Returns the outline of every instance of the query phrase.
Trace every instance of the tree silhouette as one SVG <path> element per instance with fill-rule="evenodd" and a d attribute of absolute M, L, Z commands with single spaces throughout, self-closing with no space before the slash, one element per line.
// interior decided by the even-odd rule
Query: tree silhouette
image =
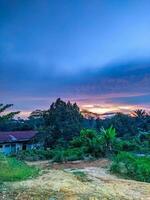
<path fill-rule="evenodd" d="M 20 113 L 19 111 L 15 112 L 11 112 L 7 113 L 6 112 L 7 109 L 13 106 L 13 104 L 9 104 L 3 105 L 5 104 L 0 104 L 0 123 L 2 123 L 13 118 L 14 116 Z"/>

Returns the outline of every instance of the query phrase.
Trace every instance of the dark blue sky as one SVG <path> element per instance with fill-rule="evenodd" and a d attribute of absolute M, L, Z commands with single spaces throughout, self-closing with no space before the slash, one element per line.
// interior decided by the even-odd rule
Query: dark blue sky
<path fill-rule="evenodd" d="M 21 110 L 25 113 L 37 108 L 47 108 L 55 98 L 60 97 L 65 100 L 69 99 L 78 103 L 81 107 L 91 111 L 100 113 L 110 111 L 116 111 L 120 110 L 125 112 L 138 106 L 149 108 L 150 104 L 150 91 L 149 87 L 150 83 L 150 0 L 128 0 L 124 1 L 116 0 L 34 0 L 0 0 L 0 98 L 0 102 L 7 103 L 15 103 L 15 109 Z"/>

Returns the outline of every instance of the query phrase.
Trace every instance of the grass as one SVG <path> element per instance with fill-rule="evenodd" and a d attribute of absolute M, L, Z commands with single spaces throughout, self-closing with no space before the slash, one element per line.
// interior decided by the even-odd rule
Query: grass
<path fill-rule="evenodd" d="M 9 181 L 16 181 L 23 180 L 28 178 L 33 177 L 37 175 L 39 170 L 38 169 L 34 167 L 30 167 L 25 163 L 14 158 L 3 156 L 5 155 L 0 154 L 0 179 L 2 182 Z"/>

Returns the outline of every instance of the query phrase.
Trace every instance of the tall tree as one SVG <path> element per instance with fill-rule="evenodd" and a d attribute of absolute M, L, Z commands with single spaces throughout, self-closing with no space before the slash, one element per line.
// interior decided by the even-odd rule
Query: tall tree
<path fill-rule="evenodd" d="M 67 103 L 58 98 L 55 102 L 51 104 L 50 109 L 44 112 L 44 119 L 46 127 L 49 128 L 51 135 L 50 139 L 52 140 L 50 141 L 54 141 L 53 143 L 61 139 L 62 140 L 70 140 L 75 136 L 79 134 L 81 129 L 82 116 L 80 112 L 79 108 L 76 103 L 72 104 L 68 101 Z"/>

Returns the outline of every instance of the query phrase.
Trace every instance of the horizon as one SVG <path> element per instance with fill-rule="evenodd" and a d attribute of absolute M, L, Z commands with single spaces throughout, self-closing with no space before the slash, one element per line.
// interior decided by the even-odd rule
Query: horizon
<path fill-rule="evenodd" d="M 22 111 L 19 116 L 25 118 L 33 111 L 37 109 L 48 109 L 51 103 L 59 97 L 63 100 L 77 103 L 80 109 L 103 115 L 104 113 L 117 112 L 129 113 L 136 109 L 140 108 L 150 111 L 150 42 L 149 38 L 150 28 L 150 4 L 147 0 L 141 1 L 136 0 L 123 2 L 118 0 L 112 1 L 111 0 L 101 1 L 96 0 L 92 1 L 81 0 L 81 1 L 58 0 L 54 1 L 28 1 L 24 0 L 20 1 L 2 0 L 0 3 L 1 16 L 0 21 L 0 35 L 1 39 L 0 50 L 0 102 L 5 104 L 10 103 L 14 104 L 13 110 L 18 110 Z"/>

